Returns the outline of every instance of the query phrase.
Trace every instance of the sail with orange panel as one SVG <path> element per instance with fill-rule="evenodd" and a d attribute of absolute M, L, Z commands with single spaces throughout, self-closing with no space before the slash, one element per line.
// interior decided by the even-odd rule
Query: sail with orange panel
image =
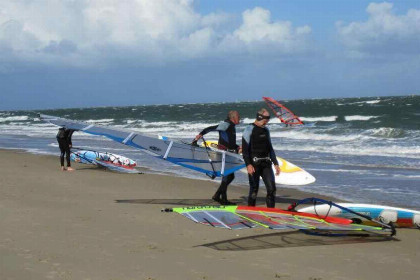
<path fill-rule="evenodd" d="M 276 117 L 278 117 L 282 123 L 286 124 L 286 126 L 293 126 L 304 125 L 304 124 L 300 119 L 300 118 L 293 113 L 293 112 L 283 105 L 277 101 L 272 98 L 268 97 L 263 97 L 263 99 L 274 113 Z"/>

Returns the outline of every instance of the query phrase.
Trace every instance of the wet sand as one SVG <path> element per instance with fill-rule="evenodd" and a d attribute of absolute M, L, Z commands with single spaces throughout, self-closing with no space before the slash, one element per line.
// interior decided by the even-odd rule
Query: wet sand
<path fill-rule="evenodd" d="M 177 214 L 160 212 L 161 208 L 191 205 L 215 205 L 210 198 L 218 186 L 218 182 L 195 180 L 171 176 L 148 174 L 120 174 L 84 165 L 74 164 L 75 172 L 60 172 L 58 157 L 30 154 L 14 150 L 0 150 L 0 279 L 215 279 L 418 279 L 420 274 L 420 230 L 399 228 L 396 238 L 372 237 L 324 237 L 308 235 L 295 231 L 276 231 L 264 229 L 234 230 L 218 229 L 196 224 Z M 279 188 L 277 207 L 284 208 L 296 199 L 313 196 L 293 189 Z M 228 195 L 231 200 L 244 204 L 247 190 L 242 187 L 230 186 Z M 258 203 L 264 204 L 263 192 Z"/>

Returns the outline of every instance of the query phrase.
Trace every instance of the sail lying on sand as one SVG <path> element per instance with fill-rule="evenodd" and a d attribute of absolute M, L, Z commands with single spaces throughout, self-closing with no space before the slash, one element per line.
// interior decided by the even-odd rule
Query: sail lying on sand
<path fill-rule="evenodd" d="M 246 166 L 241 156 L 228 152 L 214 151 L 199 147 L 193 146 L 175 141 L 168 138 L 159 139 L 159 137 L 148 136 L 141 134 L 124 130 L 87 123 L 80 121 L 76 121 L 58 117 L 40 114 L 39 116 L 43 121 L 51 123 L 58 126 L 73 130 L 106 137 L 110 139 L 125 145 L 146 151 L 149 154 L 158 158 L 166 160 L 173 163 L 205 174 L 212 178 L 224 176 L 228 175 Z"/>
<path fill-rule="evenodd" d="M 263 99 L 274 113 L 280 120 L 283 124 L 284 123 L 289 126 L 303 125 L 304 123 L 300 120 L 298 116 L 297 116 L 287 108 L 283 105 L 277 101 L 269 97 L 263 97 Z"/>
<path fill-rule="evenodd" d="M 213 227 L 231 229 L 242 229 L 259 227 L 271 229 L 282 230 L 290 229 L 309 230 L 344 231 L 360 231 L 376 233 L 394 234 L 390 227 L 377 227 L 354 224 L 352 220 L 342 218 L 330 217 L 322 218 L 313 214 L 282 210 L 274 208 L 251 207 L 245 206 L 190 206 L 192 207 L 172 208 L 164 209 L 163 212 L 175 212 L 197 223 L 209 225 Z"/>

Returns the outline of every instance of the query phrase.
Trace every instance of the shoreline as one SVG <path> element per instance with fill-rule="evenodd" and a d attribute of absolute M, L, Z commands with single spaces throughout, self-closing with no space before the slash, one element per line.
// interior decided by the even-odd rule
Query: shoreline
<path fill-rule="evenodd" d="M 300 199 L 303 198 L 313 197 L 315 196 L 326 200 L 330 200 L 334 202 L 348 202 L 347 200 L 329 195 L 318 194 L 318 193 L 299 190 L 298 187 L 290 187 L 283 185 L 277 188 L 276 199 L 276 209 L 278 203 L 284 203 L 285 199 L 281 199 L 283 192 L 285 197 L 295 196 Z M 142 175 L 149 175 L 164 176 L 176 178 L 192 180 L 202 182 L 209 182 L 210 184 L 214 184 L 215 191 L 220 184 L 220 179 L 210 180 L 204 177 L 204 174 L 202 179 L 199 176 L 195 177 L 187 177 L 176 174 L 152 171 L 148 174 L 149 170 L 145 168 L 140 168 L 138 169 L 145 173 Z M 235 181 L 228 186 L 228 194 L 229 200 L 231 200 L 229 194 L 231 193 L 237 196 L 234 198 L 235 202 L 240 202 L 239 196 L 243 197 L 243 203 L 246 203 L 247 196 L 249 190 L 249 186 L 245 184 L 236 184 Z M 34 156 L 42 156 L 55 158 L 59 166 L 59 156 L 48 153 L 34 153 L 23 149 L 15 148 L 0 148 L 0 153 L 10 151 L 14 151 L 18 153 L 26 154 Z M 265 195 L 266 191 L 264 184 L 261 179 L 260 185 L 258 201 L 256 202 L 261 204 L 261 201 L 265 199 L 261 194 Z M 97 169 L 95 167 L 88 165 L 76 163 L 72 161 L 71 164 L 83 168 Z M 215 202 L 211 200 L 212 193 L 209 196 L 211 204 Z M 120 173 L 112 172 L 116 174 Z"/>
<path fill-rule="evenodd" d="M 278 209 L 277 203 L 284 203 L 285 199 L 281 199 L 283 192 L 286 197 L 294 195 L 300 199 L 305 198 L 314 197 L 319 198 L 337 203 L 339 202 L 358 203 L 341 197 L 334 196 L 334 194 L 328 195 L 317 192 L 313 192 L 306 190 L 300 190 L 298 186 L 278 185 L 276 196 L 276 206 Z M 209 182 L 215 184 L 215 191 L 220 184 L 220 179 L 211 180 L 205 177 L 205 175 L 192 171 L 198 175 L 194 176 L 183 176 L 173 173 L 160 172 L 142 167 L 138 169 L 148 175 L 166 176 L 183 179 L 196 180 L 202 182 Z M 233 183 L 229 185 L 228 192 L 228 199 L 230 200 L 229 192 L 233 192 L 237 195 L 242 194 L 243 203 L 246 204 L 246 196 L 248 195 L 249 185 L 245 184 L 237 184 L 235 180 Z M 23 149 L 17 148 L 0 148 L 0 153 L 3 151 L 15 151 L 19 153 L 23 153 L 36 156 L 46 156 L 56 158 L 58 158 L 58 154 L 56 155 L 47 152 L 43 153 L 38 153 Z M 401 204 L 391 203 L 386 204 L 378 202 L 367 203 L 392 207 L 403 208 L 418 211 L 420 211 L 420 208 L 418 208 Z M 260 185 L 258 202 L 261 203 L 264 198 L 260 195 L 267 193 L 264 184 L 261 179 Z M 241 199 L 236 199 L 235 202 L 240 203 Z M 79 164 L 83 167 L 87 167 L 89 165 Z M 72 162 L 73 165 L 78 163 Z M 213 202 L 211 199 L 209 202 Z M 211 198 L 210 194 L 209 198 Z"/>
<path fill-rule="evenodd" d="M 190 178 L 168 173 L 147 173 L 147 169 L 141 168 L 139 169 L 146 172 L 139 174 L 127 174 L 115 172 L 98 168 L 94 166 L 83 164 L 72 162 L 71 163 L 75 170 L 74 172 L 63 172 L 66 173 L 77 173 L 76 170 L 88 170 L 108 173 L 117 176 L 138 175 L 155 177 L 167 180 L 186 180 L 192 183 L 199 184 L 201 183 L 206 185 L 206 189 L 209 189 L 210 184 L 213 190 L 204 195 L 204 196 L 203 201 L 207 201 L 212 205 L 218 205 L 218 203 L 214 202 L 211 197 L 220 184 L 220 180 L 209 180 L 197 178 Z M 277 189 L 276 198 L 276 208 L 286 208 L 292 203 L 300 199 L 316 196 L 325 200 L 329 200 L 337 202 L 345 202 L 347 201 L 331 196 L 329 196 L 302 191 L 296 188 L 284 187 L 282 186 Z M 238 185 L 234 182 L 228 186 L 228 195 L 229 199 L 239 204 L 246 204 L 248 193 L 248 189 L 246 185 Z M 41 154 L 31 153 L 22 149 L 13 148 L 9 149 L 0 148 L 0 154 L 4 153 L 26 155 L 33 158 L 42 157 L 43 160 L 48 160 L 49 163 L 56 162 L 57 166 L 57 170 L 59 170 L 59 155 L 55 156 L 50 154 Z M 266 190 L 262 181 L 257 200 L 257 206 L 265 206 L 265 196 Z"/>
<path fill-rule="evenodd" d="M 180 279 L 282 279 L 291 280 L 338 279 L 342 280 L 363 279 L 418 279 L 420 256 L 420 236 L 417 229 L 398 229 L 396 238 L 372 236 L 327 237 L 307 235 L 298 231 L 279 231 L 260 228 L 239 230 L 220 229 L 194 223 L 176 213 L 161 213 L 162 208 L 198 205 L 215 205 L 210 198 L 218 186 L 216 182 L 153 174 L 120 174 L 84 165 L 74 164 L 75 172 L 62 172 L 59 167 L 59 157 L 45 155 L 35 155 L 20 151 L 0 150 L 0 166 L 0 279 L 143 279 L 147 280 Z M 292 201 L 307 195 L 292 189 L 280 189 L 277 207 L 283 208 Z M 228 189 L 229 200 L 242 201 L 247 194 L 243 187 L 233 186 Z M 261 194 L 257 204 L 264 205 L 264 198 Z"/>

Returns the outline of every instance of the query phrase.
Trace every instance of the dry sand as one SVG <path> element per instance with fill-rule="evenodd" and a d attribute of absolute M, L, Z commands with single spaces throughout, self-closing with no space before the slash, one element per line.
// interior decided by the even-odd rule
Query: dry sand
<path fill-rule="evenodd" d="M 330 237 L 311 236 L 295 231 L 274 231 L 263 229 L 253 229 L 236 231 L 212 228 L 194 223 L 179 215 L 172 213 L 160 213 L 162 208 L 189 205 L 204 205 L 213 204 L 210 198 L 218 184 L 213 182 L 150 174 L 119 174 L 82 165 L 74 165 L 76 172 L 60 172 L 58 157 L 26 154 L 20 151 L 0 150 L 0 279 L 217 279 L 398 279 L 420 279 L 420 231 L 413 229 L 399 229 L 396 238 Z M 312 196 L 292 189 L 278 189 L 278 207 L 283 208 L 295 199 Z M 230 186 L 229 197 L 235 201 L 243 203 L 247 190 L 242 187 Z"/>

